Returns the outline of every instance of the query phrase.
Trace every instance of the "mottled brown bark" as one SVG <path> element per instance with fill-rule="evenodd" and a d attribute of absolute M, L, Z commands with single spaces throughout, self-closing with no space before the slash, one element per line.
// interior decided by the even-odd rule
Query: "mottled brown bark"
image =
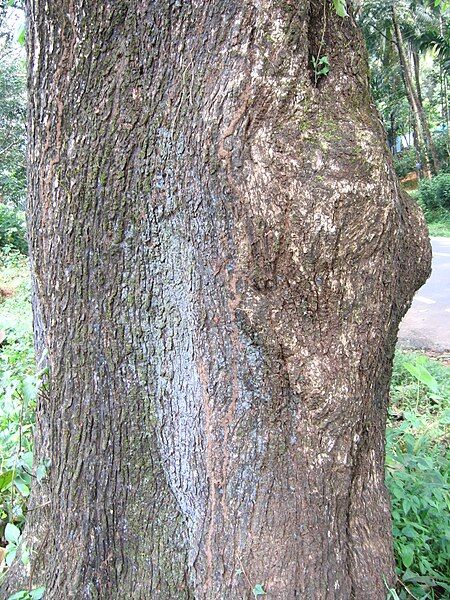
<path fill-rule="evenodd" d="M 30 152 L 29 228 L 33 270 L 51 378 L 38 410 L 37 461 L 49 456 L 53 462 L 43 486 L 34 490 L 34 506 L 25 537 L 33 550 L 33 584 L 45 583 L 48 599 L 232 599 L 252 597 L 252 586 L 262 584 L 269 599 L 382 599 L 393 576 L 389 507 L 383 476 L 384 430 L 392 356 L 399 321 L 429 270 L 430 253 L 424 221 L 416 204 L 401 194 L 368 89 L 367 67 L 361 39 L 351 19 L 339 19 L 327 4 L 319 10 L 306 0 L 174 2 L 63 0 L 44 4 L 29 0 Z M 315 85 L 310 63 L 322 40 L 332 70 Z"/>

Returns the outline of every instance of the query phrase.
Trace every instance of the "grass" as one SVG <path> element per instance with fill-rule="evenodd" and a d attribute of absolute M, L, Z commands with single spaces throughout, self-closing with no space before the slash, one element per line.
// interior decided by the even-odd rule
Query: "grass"
<path fill-rule="evenodd" d="M 429 210 L 421 204 L 428 227 L 430 236 L 435 237 L 450 237 L 450 212 L 444 208 L 436 210 Z M 418 201 L 419 193 L 417 189 L 413 190 L 409 190 L 405 188 L 411 197 Z"/>
<path fill-rule="evenodd" d="M 430 214 L 425 214 L 429 230 L 430 236 L 443 237 L 450 237 L 450 212 L 443 210 L 441 211 L 436 211 Z"/>
<path fill-rule="evenodd" d="M 420 599 L 450 599 L 450 577 L 448 571 L 450 560 L 450 487 L 449 474 L 450 368 L 444 362 L 414 353 L 405 353 L 398 350 L 395 356 L 387 434 L 386 479 L 392 498 L 393 528 L 398 580 L 397 589 L 386 593 L 388 597 L 401 600 Z M 4 570 L 13 559 L 26 514 L 26 506 L 30 485 L 30 471 L 32 463 L 32 436 L 36 391 L 36 380 L 34 372 L 28 273 L 26 259 L 17 254 L 0 255 L 0 289 L 7 293 L 0 299 L 0 332 L 4 331 L 5 339 L 0 346 L 0 533 L 1 540 L 0 557 Z M 45 465 L 38 465 L 38 472 L 45 473 Z"/>

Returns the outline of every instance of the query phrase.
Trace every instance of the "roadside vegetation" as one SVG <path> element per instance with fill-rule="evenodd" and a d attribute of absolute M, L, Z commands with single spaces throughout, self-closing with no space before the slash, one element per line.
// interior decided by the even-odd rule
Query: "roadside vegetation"
<path fill-rule="evenodd" d="M 13 560 L 25 518 L 27 499 L 30 493 L 32 465 L 32 443 L 36 390 L 36 382 L 31 322 L 31 308 L 29 300 L 29 277 L 26 257 L 15 251 L 3 251 L 0 257 L 0 447 L 0 529 L 1 543 L 0 556 L 1 562 L 0 571 L 4 572 Z"/>
<path fill-rule="evenodd" d="M 392 499 L 394 540 L 399 582 L 396 590 L 387 591 L 388 597 L 404 600 L 414 598 L 427 599 L 450 598 L 450 477 L 448 466 L 450 457 L 449 442 L 450 414 L 450 369 L 445 358 L 434 359 L 415 353 L 406 353 L 398 350 L 395 358 L 387 436 L 386 478 Z M 14 557 L 25 519 L 27 502 L 32 483 L 36 486 L 50 465 L 38 465 L 35 481 L 32 475 L 32 438 L 38 381 L 35 368 L 32 339 L 30 294 L 27 258 L 15 250 L 8 249 L 0 254 L 0 412 L 0 571 L 4 573 Z M 39 597 L 39 588 L 33 596 L 22 596 L 26 598 Z"/>
<path fill-rule="evenodd" d="M 415 598 L 450 598 L 450 436 L 450 356 L 434 359 L 415 353 L 408 353 L 398 350 L 395 357 L 387 433 L 386 478 L 392 501 L 394 541 L 399 581 L 399 586 L 396 592 L 401 599 Z"/>
<path fill-rule="evenodd" d="M 410 190 L 409 193 L 420 205 L 424 213 L 431 236 L 450 236 L 450 173 L 444 172 L 428 180 L 428 179 L 422 180 L 416 189 Z"/>

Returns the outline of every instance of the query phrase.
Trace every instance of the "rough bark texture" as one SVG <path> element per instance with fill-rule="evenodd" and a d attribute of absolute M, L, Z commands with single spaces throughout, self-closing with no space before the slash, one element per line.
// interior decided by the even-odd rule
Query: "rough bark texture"
<path fill-rule="evenodd" d="M 29 0 L 30 168 L 29 226 L 33 273 L 50 369 L 49 388 L 42 394 L 37 417 L 37 463 L 47 456 L 53 461 L 47 479 L 34 492 L 26 539 L 33 550 L 30 583 L 46 585 L 46 599 L 251 599 L 253 586 L 261 583 L 269 599 L 385 599 L 385 583 L 393 578 L 389 507 L 383 472 L 385 418 L 392 358 L 399 321 L 429 270 L 430 251 L 423 219 L 416 205 L 399 191 L 379 121 L 369 95 L 366 61 L 361 39 L 351 18 L 339 19 L 329 7 L 302 0 L 126 1 Z M 310 61 L 319 51 L 330 59 L 331 71 L 315 85 Z M 20 567 L 16 567 L 4 589 L 17 589 Z"/>

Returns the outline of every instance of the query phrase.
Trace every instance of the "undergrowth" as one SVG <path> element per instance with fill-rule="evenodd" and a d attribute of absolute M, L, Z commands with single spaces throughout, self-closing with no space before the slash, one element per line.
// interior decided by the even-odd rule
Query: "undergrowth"
<path fill-rule="evenodd" d="M 395 358 L 391 392 L 391 402 L 387 432 L 386 481 L 391 494 L 393 522 L 394 544 L 399 582 L 398 597 L 405 600 L 414 597 L 422 599 L 450 598 L 450 476 L 449 472 L 450 380 L 450 367 L 416 353 L 405 353 L 398 351 Z"/>
<path fill-rule="evenodd" d="M 450 237 L 450 211 L 443 209 L 434 212 L 426 216 L 428 225 L 429 232 L 431 236 L 444 237 Z"/>
<path fill-rule="evenodd" d="M 29 281 L 26 257 L 16 252 L 0 253 L 0 447 L 0 534 L 3 547 L 0 551 L 2 562 L 0 573 L 13 561 L 17 544 L 17 538 L 25 520 L 26 506 L 31 484 L 32 456 L 32 439 L 36 391 L 36 381 L 31 324 L 31 312 L 29 298 Z"/>
<path fill-rule="evenodd" d="M 427 224 L 430 236 L 443 237 L 450 237 L 450 210 L 445 208 L 428 208 L 420 199 L 418 190 L 408 190 L 409 195 L 418 201 L 423 211 Z"/>

